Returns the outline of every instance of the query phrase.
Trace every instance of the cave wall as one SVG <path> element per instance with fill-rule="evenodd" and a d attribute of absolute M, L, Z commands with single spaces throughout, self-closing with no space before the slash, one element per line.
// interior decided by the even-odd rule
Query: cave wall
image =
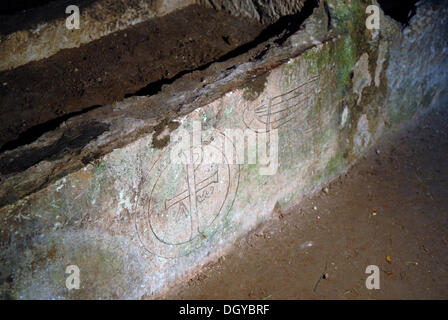
<path fill-rule="evenodd" d="M 202 265 L 220 256 L 239 238 L 258 225 L 286 210 L 345 171 L 363 155 L 381 136 L 410 121 L 420 113 L 435 107 L 445 107 L 448 96 L 446 82 L 448 68 L 446 18 L 448 10 L 443 1 L 424 1 L 406 28 L 382 14 L 380 30 L 371 32 L 365 28 L 365 2 L 334 0 L 328 2 L 330 22 L 336 33 L 332 39 L 323 43 L 316 40 L 314 47 L 234 89 L 212 102 L 174 120 L 164 123 L 155 131 L 109 153 L 41 190 L 0 209 L 1 269 L 1 293 L 4 297 L 21 298 L 89 299 L 94 298 L 153 298 L 160 294 L 167 285 L 199 270 Z M 186 166 L 173 160 L 183 149 L 179 147 L 188 134 L 202 132 L 199 150 L 217 150 L 220 142 L 228 139 L 229 128 L 240 137 L 254 133 L 257 138 L 267 137 L 271 152 L 278 151 L 278 157 L 272 157 L 270 167 L 262 156 L 253 164 L 247 159 L 240 163 L 208 164 L 194 163 Z M 68 290 L 65 285 L 67 265 L 77 265 L 81 273 L 81 289 Z M 197 217 L 191 210 L 191 176 L 195 177 Z"/>

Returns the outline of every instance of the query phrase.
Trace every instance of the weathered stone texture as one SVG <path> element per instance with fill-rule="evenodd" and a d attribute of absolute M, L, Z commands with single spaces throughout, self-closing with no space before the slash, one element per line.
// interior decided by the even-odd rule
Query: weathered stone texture
<path fill-rule="evenodd" d="M 326 43 L 316 42 L 314 47 L 274 68 L 256 80 L 243 82 L 239 87 L 191 112 L 192 106 L 185 106 L 184 116 L 177 119 L 178 125 L 166 127 L 155 135 L 147 134 L 126 146 L 119 148 L 39 191 L 0 209 L 1 227 L 1 276 L 3 296 L 17 298 L 140 298 L 144 294 L 154 298 L 168 284 L 196 269 L 214 257 L 218 256 L 240 236 L 272 216 L 274 209 L 287 208 L 331 180 L 349 167 L 383 134 L 420 111 L 446 102 L 446 50 L 446 5 L 433 1 L 423 2 L 408 27 L 401 33 L 395 22 L 383 16 L 386 25 L 375 34 L 365 29 L 365 2 L 328 1 L 332 25 L 339 36 Z M 204 131 L 201 148 L 213 148 L 227 128 L 253 131 L 260 137 L 263 131 L 278 131 L 278 170 L 272 175 L 260 175 L 261 162 L 214 166 L 198 165 L 191 168 L 173 163 L 168 154 L 180 141 L 182 131 L 192 132 L 194 121 L 199 121 Z M 65 285 L 65 267 L 70 264 L 78 265 L 81 271 L 81 290 L 69 292 Z M 198 211 L 203 214 L 199 218 L 192 215 L 187 191 L 190 186 L 195 190 Z M 170 135 L 170 141 L 165 148 L 154 148 L 154 140 Z M 194 172 L 200 177 L 193 186 L 189 178 Z M 302 38 L 293 36 L 289 39 L 298 47 Z M 179 205 L 177 211 L 168 211 L 172 203 Z M 405 62 L 416 71 L 407 69 Z M 244 65 L 237 68 L 246 71 Z"/>

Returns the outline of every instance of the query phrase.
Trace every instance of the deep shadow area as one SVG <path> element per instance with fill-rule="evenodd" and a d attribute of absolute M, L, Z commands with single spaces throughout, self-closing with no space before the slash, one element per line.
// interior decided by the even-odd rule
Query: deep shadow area
<path fill-rule="evenodd" d="M 72 118 L 88 112 L 101 107 L 103 107 L 99 105 L 95 105 L 84 109 L 80 111 L 71 113 L 65 115 L 40 124 L 32 127 L 25 131 L 20 134 L 17 139 L 8 142 L 3 145 L 0 149 L 0 154 L 8 150 L 12 150 L 21 146 L 32 143 L 40 137 L 47 132 L 57 129 L 62 123 Z"/>
<path fill-rule="evenodd" d="M 3 0 L 0 6 L 0 15 L 12 15 L 17 13 L 23 11 L 42 6 L 52 2 L 52 5 L 63 3 L 68 3 L 71 1 L 63 0 Z"/>
<path fill-rule="evenodd" d="M 405 25 L 409 23 L 410 18 L 415 14 L 415 5 L 419 0 L 403 0 L 399 1 L 381 0 L 377 0 L 385 14 Z"/>
<path fill-rule="evenodd" d="M 0 5 L 0 15 L 12 15 L 22 11 L 24 11 L 41 6 L 45 5 L 51 2 L 55 3 L 68 2 L 65 0 L 10 0 L 3 0 L 1 4 Z"/>

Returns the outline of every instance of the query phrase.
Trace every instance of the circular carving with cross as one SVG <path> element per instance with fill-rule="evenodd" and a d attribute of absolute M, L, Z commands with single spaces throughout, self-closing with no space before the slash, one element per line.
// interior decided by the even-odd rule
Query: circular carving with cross
<path fill-rule="evenodd" d="M 226 218 L 232 207 L 238 187 L 239 179 L 239 165 L 228 161 L 222 147 L 226 137 L 217 131 L 203 135 L 199 145 L 182 148 L 175 142 L 159 157 L 150 170 L 147 183 L 144 189 L 146 196 L 141 198 L 144 202 L 143 209 L 136 213 L 136 227 L 140 241 L 149 252 L 165 258 L 174 258 L 186 255 L 204 245 L 226 222 Z M 205 161 L 207 155 L 209 159 L 217 156 L 224 161 L 220 163 Z M 172 161 L 173 147 L 182 161 Z"/>

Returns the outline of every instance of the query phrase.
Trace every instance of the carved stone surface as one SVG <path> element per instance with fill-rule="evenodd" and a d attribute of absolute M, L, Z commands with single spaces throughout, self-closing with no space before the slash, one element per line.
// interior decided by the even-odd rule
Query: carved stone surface
<path fill-rule="evenodd" d="M 445 34 L 446 5 L 436 1 L 423 1 L 409 25 L 401 32 L 393 21 L 385 16 L 384 27 L 376 35 L 365 29 L 365 2 L 347 5 L 345 1 L 329 1 L 330 21 L 322 6 L 305 22 L 305 26 L 281 43 L 269 42 L 270 48 L 254 48 L 243 61 L 239 58 L 217 63 L 200 72 L 204 82 L 194 82 L 187 76 L 178 79 L 155 96 L 130 98 L 106 107 L 108 112 L 92 127 L 98 135 L 80 149 L 69 151 L 54 159 L 41 161 L 18 174 L 2 176 L 0 219 L 0 295 L 7 298 L 52 298 L 56 299 L 157 297 L 167 285 L 198 270 L 211 259 L 221 256 L 236 240 L 261 223 L 271 218 L 274 211 L 285 210 L 342 173 L 360 158 L 380 136 L 427 109 L 447 103 L 446 71 L 447 65 Z M 278 159 L 276 170 L 267 175 L 260 170 L 273 163 L 257 161 L 210 163 L 201 161 L 204 149 L 216 155 L 223 153 L 219 141 L 228 139 L 232 131 L 239 138 L 253 134 L 257 141 L 267 135 L 269 139 L 261 140 Z M 32 144 L 2 154 L 2 161 L 12 167 L 22 154 L 38 147 L 44 148 L 84 125 L 102 110 L 93 110 L 91 114 L 80 115 Z M 65 285 L 67 265 L 77 265 L 81 273 L 81 289 L 69 291 Z M 191 148 L 178 147 L 186 132 L 195 137 L 195 124 L 200 123 L 200 142 Z M 367 66 L 371 77 L 370 84 L 363 86 L 361 95 L 354 74 L 360 74 Z M 402 64 L 404 55 L 419 73 L 406 73 Z M 231 138 L 236 151 L 242 141 Z M 158 110 L 163 103 L 166 112 L 162 117 Z M 186 163 L 174 161 L 175 157 L 191 160 Z M 243 150 L 254 152 L 253 145 L 245 146 Z M 100 156 L 88 157 L 89 153 L 100 152 Z M 331 22 L 331 31 L 322 21 Z M 148 111 L 149 104 L 157 107 Z"/>

